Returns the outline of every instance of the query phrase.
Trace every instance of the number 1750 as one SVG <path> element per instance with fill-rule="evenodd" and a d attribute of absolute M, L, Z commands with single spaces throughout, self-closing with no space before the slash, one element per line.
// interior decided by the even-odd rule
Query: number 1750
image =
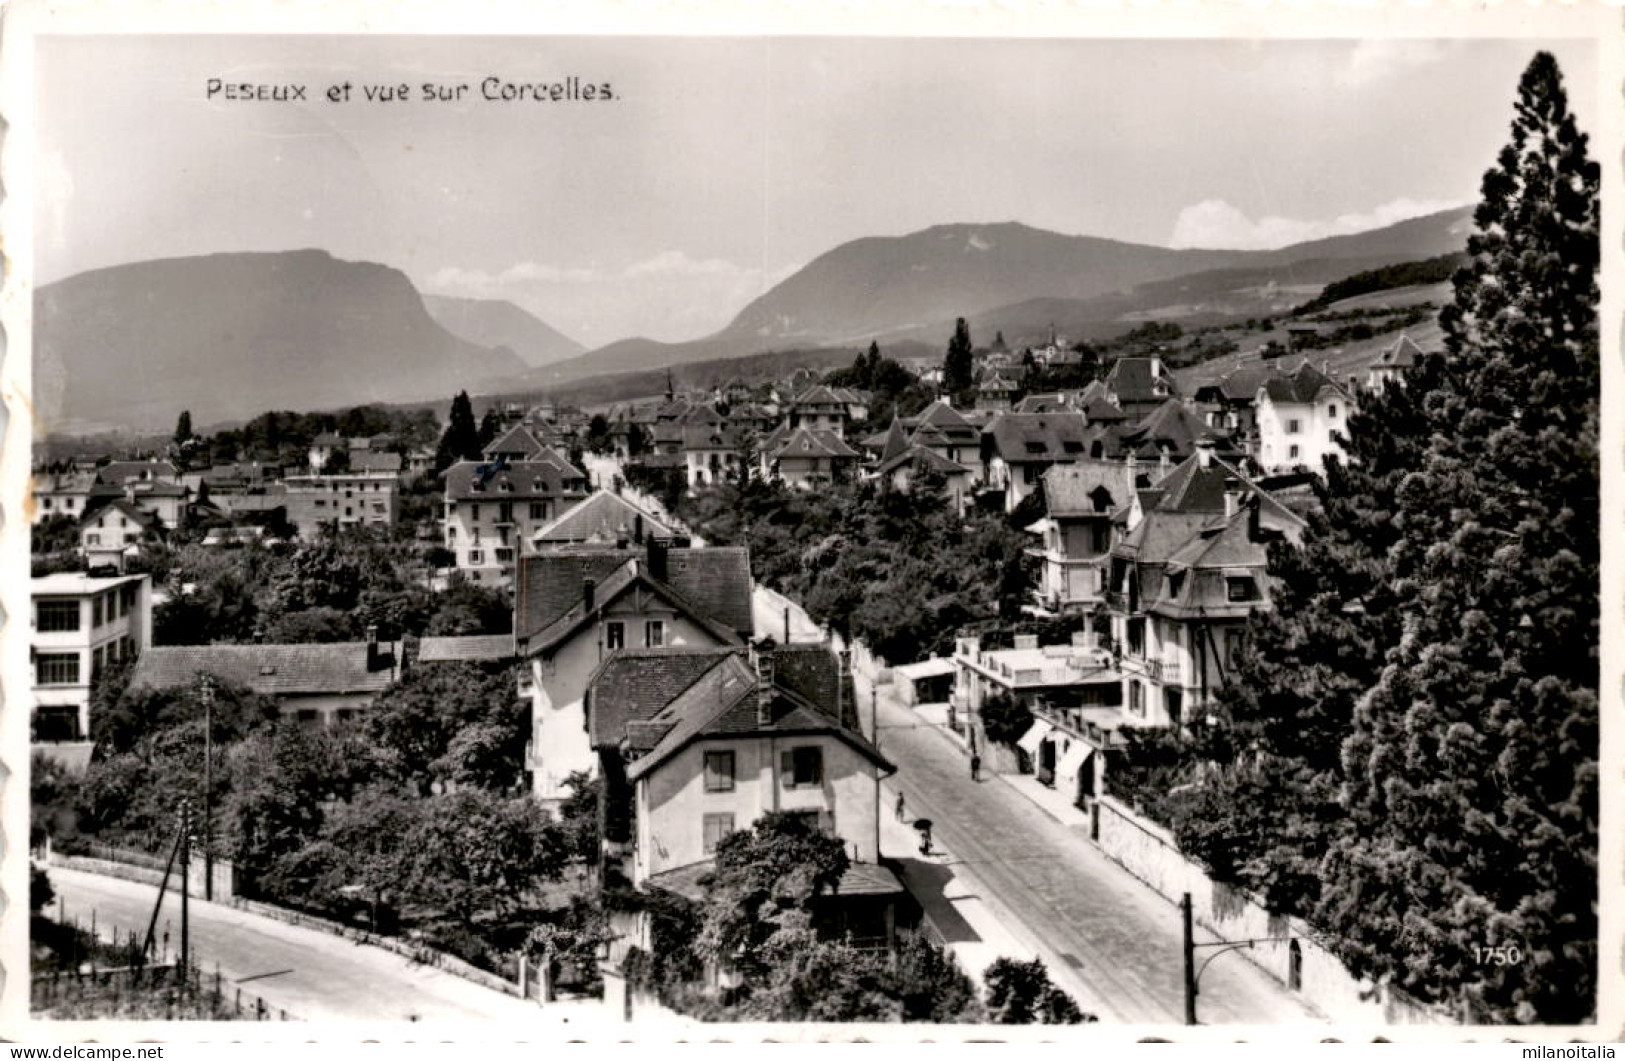
<path fill-rule="evenodd" d="M 1513 965 L 1521 962 L 1523 955 L 1521 949 L 1515 944 L 1493 946 L 1473 946 L 1474 957 L 1478 964 Z"/>

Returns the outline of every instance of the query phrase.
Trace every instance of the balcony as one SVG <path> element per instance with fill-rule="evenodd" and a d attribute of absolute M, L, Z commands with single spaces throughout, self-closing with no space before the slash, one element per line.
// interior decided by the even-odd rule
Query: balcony
<path fill-rule="evenodd" d="M 1181 677 L 1181 667 L 1178 660 L 1145 660 L 1145 671 L 1148 676 L 1157 681 L 1171 684 L 1180 682 Z"/>
<path fill-rule="evenodd" d="M 1043 704 L 1033 704 L 1032 709 L 1034 716 L 1047 722 L 1076 739 L 1082 739 L 1097 750 L 1111 750 L 1122 746 L 1123 742 L 1118 725 L 1112 724 L 1121 713 L 1121 709 L 1102 707 L 1083 708 L 1079 707 L 1061 708 Z"/>

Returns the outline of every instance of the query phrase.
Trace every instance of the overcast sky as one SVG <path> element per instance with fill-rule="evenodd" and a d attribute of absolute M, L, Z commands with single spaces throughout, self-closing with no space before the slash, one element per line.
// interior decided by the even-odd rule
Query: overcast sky
<path fill-rule="evenodd" d="M 1506 137 L 1517 79 L 1538 45 L 1527 41 L 1049 41 L 1045 40 L 221 37 L 41 39 L 37 240 L 40 282 L 126 261 L 224 251 L 311 247 L 400 267 L 425 291 L 509 298 L 589 346 L 636 334 L 671 340 L 699 337 L 724 325 L 751 298 L 823 252 L 859 236 L 904 234 L 938 223 L 1016 221 L 1053 230 L 1170 246 L 1269 247 L 1378 225 L 1476 199 L 1479 179 Z M 490 75 L 515 82 L 610 83 L 612 102 L 484 102 L 478 87 Z M 1586 42 L 1552 42 L 1584 128 L 1594 112 L 1594 49 Z M 207 80 L 305 84 L 306 102 L 237 102 L 206 98 Z M 470 86 L 464 103 L 420 103 L 417 86 L 426 80 Z M 363 103 L 361 84 L 412 83 L 411 103 Z M 351 81 L 352 102 L 327 103 L 327 85 Z"/>

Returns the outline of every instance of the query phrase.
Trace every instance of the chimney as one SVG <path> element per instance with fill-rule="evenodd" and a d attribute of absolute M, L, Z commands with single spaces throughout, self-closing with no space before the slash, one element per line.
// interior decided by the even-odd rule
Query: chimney
<path fill-rule="evenodd" d="M 791 608 L 787 605 L 783 610 L 783 622 L 784 640 L 787 644 L 791 642 Z"/>
<path fill-rule="evenodd" d="M 1194 445 L 1200 468 L 1210 468 L 1216 447 L 1214 439 L 1207 437 L 1195 440 Z"/>
<path fill-rule="evenodd" d="M 367 652 L 366 657 L 366 668 L 369 673 L 379 670 L 382 664 L 382 660 L 378 640 L 378 628 L 376 624 L 369 624 L 366 629 Z"/>
<path fill-rule="evenodd" d="M 633 542 L 638 545 L 642 545 L 644 541 L 644 522 L 641 513 L 634 516 L 633 535 Z"/>
<path fill-rule="evenodd" d="M 775 678 L 774 655 L 775 644 L 771 638 L 765 638 L 755 647 L 754 658 L 757 675 L 757 721 L 759 726 L 766 727 L 772 723 L 771 708 Z"/>
<path fill-rule="evenodd" d="M 668 553 L 669 547 L 666 542 L 657 540 L 652 534 L 647 541 L 647 565 L 649 576 L 656 582 L 665 583 L 669 581 L 669 566 Z"/>
<path fill-rule="evenodd" d="M 1227 520 L 1233 518 L 1239 510 L 1242 497 L 1239 480 L 1232 476 L 1226 476 L 1224 484 L 1224 513 Z"/>
<path fill-rule="evenodd" d="M 582 586 L 584 605 L 586 610 L 590 612 L 594 609 L 596 601 L 596 580 L 591 577 L 583 578 Z"/>

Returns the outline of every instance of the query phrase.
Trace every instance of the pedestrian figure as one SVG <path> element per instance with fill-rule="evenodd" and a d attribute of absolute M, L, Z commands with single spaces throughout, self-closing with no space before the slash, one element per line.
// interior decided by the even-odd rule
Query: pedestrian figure
<path fill-rule="evenodd" d="M 899 791 L 895 804 L 895 814 L 896 820 L 900 822 L 905 820 L 905 797 L 903 792 Z"/>
<path fill-rule="evenodd" d="M 979 782 L 979 778 L 981 763 L 980 755 L 976 753 L 972 753 L 970 760 L 970 768 L 972 780 Z"/>
<path fill-rule="evenodd" d="M 914 821 L 914 827 L 919 831 L 920 843 L 919 851 L 923 855 L 931 855 L 932 839 L 931 835 L 932 823 L 930 819 L 921 818 Z"/>

